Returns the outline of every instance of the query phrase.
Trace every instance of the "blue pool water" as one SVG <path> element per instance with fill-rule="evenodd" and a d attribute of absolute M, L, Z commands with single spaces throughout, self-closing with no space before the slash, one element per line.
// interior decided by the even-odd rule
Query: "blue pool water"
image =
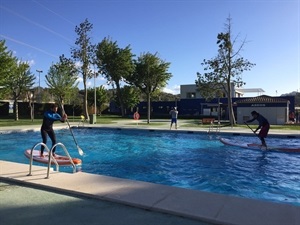
<path fill-rule="evenodd" d="M 78 144 L 85 153 L 83 157 L 79 156 L 71 134 L 68 130 L 56 130 L 58 142 L 62 142 L 68 149 L 72 157 L 82 158 L 83 164 L 80 169 L 84 172 L 150 182 L 235 196 L 288 203 L 300 206 L 300 154 L 292 154 L 273 152 L 265 152 L 245 149 L 223 145 L 215 136 L 197 133 L 158 131 L 151 132 L 147 130 L 87 129 L 73 129 Z M 28 164 L 28 159 L 23 155 L 23 151 L 30 148 L 36 143 L 41 141 L 40 132 L 5 133 L 0 135 L 0 159 Z M 288 139 L 284 138 L 267 138 L 268 145 L 300 145 L 299 138 Z M 254 136 L 223 136 L 228 138 L 256 143 L 260 141 Z M 57 153 L 63 153 L 62 149 L 58 146 Z"/>

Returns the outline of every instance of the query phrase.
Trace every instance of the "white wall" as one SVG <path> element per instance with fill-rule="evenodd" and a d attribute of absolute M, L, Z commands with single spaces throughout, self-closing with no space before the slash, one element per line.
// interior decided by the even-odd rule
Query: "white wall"
<path fill-rule="evenodd" d="M 201 92 L 197 91 L 197 87 L 196 84 L 188 84 L 186 85 L 180 85 L 180 98 L 183 99 L 187 99 L 187 93 L 195 93 L 195 97 L 193 98 L 202 98 L 200 93 Z M 234 85 L 232 82 L 231 87 L 232 97 L 243 97 L 243 93 L 239 92 L 236 92 L 235 89 Z M 225 93 L 224 94 L 225 96 Z"/>
<path fill-rule="evenodd" d="M 195 84 L 191 84 L 189 85 L 180 85 L 180 98 L 183 99 L 187 99 L 187 93 L 195 93 L 195 95 L 194 99 L 201 98 L 200 92 L 196 90 L 198 89 L 197 88 Z"/>
<path fill-rule="evenodd" d="M 277 125 L 282 125 L 286 123 L 287 121 L 287 108 L 285 107 L 237 107 L 237 123 L 239 124 L 243 124 L 245 120 L 252 119 L 251 113 L 252 111 L 256 111 L 262 115 L 268 120 L 270 124 Z M 253 124 L 258 124 L 257 121 L 254 121 Z"/>

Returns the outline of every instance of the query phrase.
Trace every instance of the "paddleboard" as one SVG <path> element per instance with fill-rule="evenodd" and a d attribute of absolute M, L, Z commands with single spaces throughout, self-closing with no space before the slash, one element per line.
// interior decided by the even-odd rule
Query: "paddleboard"
<path fill-rule="evenodd" d="M 246 143 L 241 141 L 224 138 L 221 138 L 219 139 L 223 144 L 228 145 L 235 146 L 244 148 L 257 150 L 272 151 L 284 152 L 291 153 L 300 153 L 300 146 L 298 147 L 292 147 L 274 146 L 269 146 L 266 148 L 263 146 L 259 144 L 251 143 Z"/>
<path fill-rule="evenodd" d="M 40 151 L 38 150 L 33 150 L 33 159 L 34 161 L 46 164 L 48 164 L 49 156 L 48 152 L 44 152 L 44 156 L 42 158 L 40 155 Z M 63 156 L 55 154 L 55 159 L 59 165 L 72 165 L 72 164 L 67 156 Z M 81 165 L 82 163 L 81 159 L 76 158 L 72 158 L 73 163 L 76 165 Z M 24 153 L 25 156 L 30 159 L 31 155 L 31 149 L 27 149 L 29 150 L 25 150 Z M 51 164 L 55 164 L 53 160 L 52 160 Z"/>

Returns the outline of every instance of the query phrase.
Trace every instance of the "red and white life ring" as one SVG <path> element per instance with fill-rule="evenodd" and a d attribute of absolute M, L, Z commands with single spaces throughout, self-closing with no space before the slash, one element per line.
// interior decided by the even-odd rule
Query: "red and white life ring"
<path fill-rule="evenodd" d="M 133 116 L 134 120 L 139 120 L 140 116 L 138 112 L 135 112 Z"/>

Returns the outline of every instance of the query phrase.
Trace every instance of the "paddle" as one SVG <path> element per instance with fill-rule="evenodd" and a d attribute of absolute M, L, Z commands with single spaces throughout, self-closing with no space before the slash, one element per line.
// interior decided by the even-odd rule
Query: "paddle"
<path fill-rule="evenodd" d="M 260 138 L 252 128 L 245 122 L 244 123 L 248 126 L 249 130 L 250 128 L 252 132 L 260 139 Z"/>
<path fill-rule="evenodd" d="M 85 153 L 83 151 L 79 146 L 76 140 L 73 132 L 71 128 L 70 124 L 68 120 L 68 117 L 66 120 L 70 131 L 74 140 L 75 143 L 78 150 L 79 155 L 81 155 L 81 156 Z M 62 104 L 61 103 L 62 112 L 63 110 L 63 114 L 64 116 L 65 112 Z"/>

